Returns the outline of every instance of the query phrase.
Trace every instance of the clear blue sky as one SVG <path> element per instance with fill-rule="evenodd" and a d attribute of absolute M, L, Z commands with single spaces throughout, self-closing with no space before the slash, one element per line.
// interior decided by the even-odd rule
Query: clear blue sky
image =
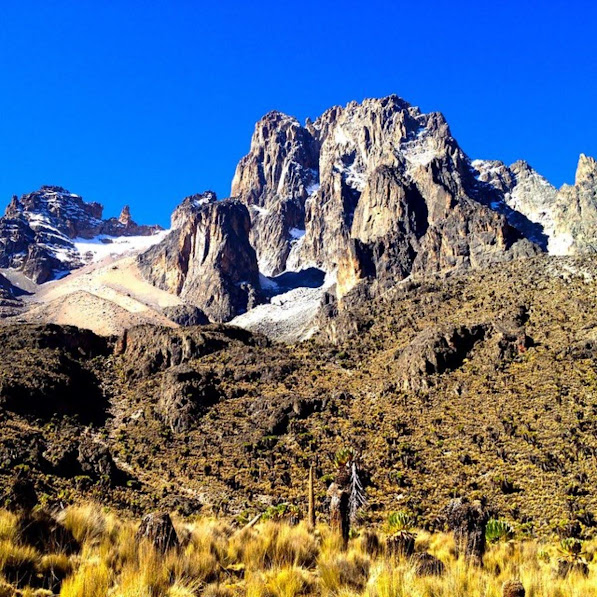
<path fill-rule="evenodd" d="M 395 93 L 426 111 L 443 111 L 455 136 L 469 156 L 512 161 L 523 157 L 557 185 L 572 181 L 579 152 L 597 155 L 597 7 L 592 1 L 494 2 L 385 1 L 349 2 L 238 2 L 90 0 L 4 2 L 0 2 L 0 207 L 4 207 L 12 194 L 22 194 L 45 184 L 58 184 L 106 206 L 106 215 L 114 215 L 128 202 L 137 221 L 167 223 L 171 210 L 183 196 L 210 188 L 227 197 L 236 162 L 247 152 L 254 123 L 268 110 L 277 109 L 299 117 L 315 117 L 331 105 Z"/>

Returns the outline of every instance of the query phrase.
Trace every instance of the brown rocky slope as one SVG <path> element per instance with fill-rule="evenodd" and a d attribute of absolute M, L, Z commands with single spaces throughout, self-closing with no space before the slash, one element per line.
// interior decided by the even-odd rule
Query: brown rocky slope
<path fill-rule="evenodd" d="M 0 330 L 6 354 L 0 366 L 1 483 L 8 486 L 13 469 L 29 470 L 45 500 L 74 500 L 84 495 L 137 512 L 159 505 L 188 512 L 215 511 L 243 518 L 281 501 L 305 504 L 305 481 L 309 465 L 316 466 L 318 508 L 323 511 L 334 451 L 348 444 L 358 452 L 367 473 L 368 519 L 381 520 L 387 511 L 408 508 L 427 526 L 442 525 L 441 510 L 452 495 L 485 496 L 494 511 L 525 529 L 541 532 L 576 521 L 587 534 L 594 527 L 597 503 L 594 492 L 597 412 L 597 310 L 591 297 L 597 289 L 597 268 L 590 259 L 539 257 L 450 276 L 411 279 L 370 302 L 367 287 L 360 285 L 350 295 L 354 308 L 339 311 L 330 300 L 324 322 L 326 335 L 295 346 L 281 346 L 233 327 L 209 326 L 173 330 L 148 326 L 131 329 L 124 337 L 103 340 L 72 328 L 17 327 Z"/>

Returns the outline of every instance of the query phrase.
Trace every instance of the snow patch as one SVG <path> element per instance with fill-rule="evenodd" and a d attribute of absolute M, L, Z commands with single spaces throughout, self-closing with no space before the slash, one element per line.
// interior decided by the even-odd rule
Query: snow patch
<path fill-rule="evenodd" d="M 417 131 L 415 136 L 407 139 L 400 144 L 400 150 L 406 160 L 408 169 L 414 169 L 419 167 L 428 165 L 432 161 L 440 155 L 435 143 L 433 136 L 428 134 L 426 127 L 420 127 Z"/>
<path fill-rule="evenodd" d="M 292 227 L 289 231 L 290 237 L 295 240 L 297 240 L 301 239 L 305 235 L 306 231 L 305 229 L 293 228 Z"/>
<path fill-rule="evenodd" d="M 345 175 L 345 180 L 348 185 L 354 189 L 362 192 L 365 186 L 366 182 L 366 178 L 364 172 L 362 172 L 356 167 L 356 163 L 347 168 L 344 169 Z"/>
<path fill-rule="evenodd" d="M 257 213 L 260 216 L 265 216 L 269 214 L 270 210 L 266 208 L 255 205 L 250 205 L 250 209 Z"/>
<path fill-rule="evenodd" d="M 85 239 L 79 238 L 74 240 L 74 246 L 80 255 L 83 261 L 87 263 L 97 262 L 109 256 L 122 255 L 129 252 L 136 251 L 141 252 L 162 241 L 170 231 L 165 230 L 150 236 L 131 236 L 113 237 L 102 235 L 89 239 Z"/>
<path fill-rule="evenodd" d="M 317 192 L 320 188 L 320 184 L 317 182 L 318 183 L 313 183 L 307 186 L 306 191 L 309 196 L 310 196 Z"/>
<path fill-rule="evenodd" d="M 336 276 L 333 272 L 326 275 L 323 285 L 317 288 L 299 287 L 273 297 L 270 303 L 258 306 L 244 314 L 236 317 L 229 323 L 248 330 L 257 331 L 277 340 L 287 342 L 294 342 L 308 339 L 318 330 L 315 321 L 324 293 L 336 282 Z"/>
<path fill-rule="evenodd" d="M 341 145 L 347 145 L 353 142 L 349 138 L 344 130 L 341 126 L 336 126 L 334 133 L 334 140 L 336 144 Z"/>
<path fill-rule="evenodd" d="M 553 236 L 549 238 L 548 245 L 548 253 L 552 255 L 561 256 L 569 255 L 574 240 L 571 234 L 567 233 L 562 233 Z"/>
<path fill-rule="evenodd" d="M 269 290 L 274 291 L 278 289 L 278 284 L 273 280 L 261 273 L 259 273 L 259 280 L 261 288 L 265 290 Z"/>

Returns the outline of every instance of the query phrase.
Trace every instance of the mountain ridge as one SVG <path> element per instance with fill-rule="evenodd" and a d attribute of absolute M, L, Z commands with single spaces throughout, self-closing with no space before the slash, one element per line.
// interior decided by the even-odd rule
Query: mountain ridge
<path fill-rule="evenodd" d="M 412 276 L 480 267 L 546 252 L 565 255 L 597 252 L 593 223 L 597 223 L 597 166 L 593 159 L 580 154 L 575 183 L 556 189 L 522 159 L 509 166 L 494 160 L 471 160 L 455 140 L 441 112 L 426 113 L 395 95 L 331 107 L 316 119 L 303 123 L 278 111 L 270 111 L 256 123 L 248 153 L 238 163 L 231 185 L 231 197 L 219 201 L 211 190 L 185 198 L 172 214 L 170 230 L 135 224 L 126 205 L 119 218 L 101 219 L 101 206 L 57 187 L 46 187 L 11 201 L 0 224 L 0 271 L 14 281 L 17 269 L 39 284 L 63 276 L 85 264 L 137 255 L 138 273 L 149 284 L 176 297 L 173 305 L 216 322 L 231 321 L 268 332 L 268 324 L 301 313 L 307 322 L 270 325 L 272 337 L 281 334 L 289 342 L 288 330 L 301 329 L 295 340 L 309 335 L 316 324 L 312 304 L 330 294 L 342 310 L 344 297 L 362 283 L 382 290 Z M 280 276 L 312 269 L 321 272 L 320 278 L 335 281 L 329 288 L 287 287 L 271 292 Z M 260 310 L 247 318 L 245 314 L 260 304 Z M 155 316 L 164 315 L 160 306 Z"/>

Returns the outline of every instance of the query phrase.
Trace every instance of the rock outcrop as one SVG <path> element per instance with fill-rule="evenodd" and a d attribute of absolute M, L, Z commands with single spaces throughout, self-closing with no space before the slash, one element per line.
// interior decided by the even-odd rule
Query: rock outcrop
<path fill-rule="evenodd" d="M 161 242 L 138 257 L 138 263 L 143 276 L 154 285 L 180 297 L 186 302 L 199 308 L 213 321 L 221 322 L 229 320 L 253 307 L 259 300 L 259 274 L 255 252 L 249 241 L 250 219 L 248 209 L 241 202 L 232 199 L 217 201 L 214 193 L 186 198 L 173 216 L 173 231 Z"/>
<path fill-rule="evenodd" d="M 187 364 L 169 369 L 165 372 L 162 380 L 160 396 L 157 411 L 163 422 L 175 433 L 187 431 L 192 425 L 196 417 L 220 399 L 221 393 L 216 379 L 210 374 L 202 374 L 193 370 Z"/>
<path fill-rule="evenodd" d="M 419 333 L 416 337 L 400 354 L 398 358 L 399 382 L 405 390 L 417 390 L 427 387 L 427 376 L 438 374 L 458 368 L 477 343 L 483 340 L 490 326 L 482 324 L 469 326 L 444 326 L 438 329 L 434 328 L 429 328 Z"/>
<path fill-rule="evenodd" d="M 265 338 L 235 327 L 213 325 L 202 327 L 174 329 L 147 325 L 140 325 L 127 330 L 115 345 L 115 354 L 121 358 L 123 371 L 127 378 L 139 379 L 186 363 L 192 359 L 197 359 L 221 350 L 236 342 L 249 346 L 264 346 L 268 344 Z"/>
<path fill-rule="evenodd" d="M 119 218 L 102 219 L 103 207 L 97 202 L 87 203 L 79 196 L 57 186 L 42 186 L 40 190 L 24 195 L 20 199 L 14 196 L 6 209 L 5 214 L 0 220 L 0 267 L 18 269 L 36 283 L 42 283 L 82 265 L 86 262 L 86 256 L 81 253 L 75 241 L 93 239 L 104 236 L 112 237 L 127 236 L 150 236 L 162 230 L 160 226 L 138 226 L 131 217 L 127 206 Z"/>
<path fill-rule="evenodd" d="M 180 544 L 178 536 L 169 514 L 165 512 L 156 512 L 145 515 L 142 520 L 136 535 L 137 541 L 148 540 L 160 553 L 166 553 L 168 550 L 177 548 Z"/>
<path fill-rule="evenodd" d="M 162 310 L 165 316 L 176 324 L 185 327 L 209 324 L 209 319 L 202 310 L 192 305 L 181 304 L 183 305 L 172 306 L 163 308 Z"/>
<path fill-rule="evenodd" d="M 48 419 L 57 414 L 76 416 L 87 422 L 101 422 L 105 417 L 106 397 L 98 385 L 96 373 L 91 366 L 94 358 L 107 355 L 111 348 L 109 341 L 88 331 L 72 327 L 62 327 L 53 325 L 37 326 L 20 325 L 0 327 L 0 340 L 5 351 L 18 351 L 20 355 L 18 361 L 0 362 L 0 408 L 36 418 Z"/>

